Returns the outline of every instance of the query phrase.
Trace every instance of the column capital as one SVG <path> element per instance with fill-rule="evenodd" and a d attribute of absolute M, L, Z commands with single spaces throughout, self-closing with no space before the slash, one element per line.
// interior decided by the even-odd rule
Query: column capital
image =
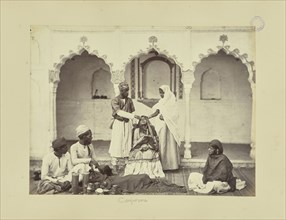
<path fill-rule="evenodd" d="M 115 96 L 119 95 L 120 93 L 118 86 L 119 86 L 119 83 L 113 83 L 114 90 Z"/>
<path fill-rule="evenodd" d="M 51 83 L 58 84 L 60 81 L 59 75 L 59 71 L 55 70 L 49 70 L 49 82 Z"/>
<path fill-rule="evenodd" d="M 182 70 L 182 83 L 184 84 L 184 88 L 192 88 L 192 85 L 195 79 L 194 76 L 194 74 L 193 70 L 187 69 L 189 70 Z"/>

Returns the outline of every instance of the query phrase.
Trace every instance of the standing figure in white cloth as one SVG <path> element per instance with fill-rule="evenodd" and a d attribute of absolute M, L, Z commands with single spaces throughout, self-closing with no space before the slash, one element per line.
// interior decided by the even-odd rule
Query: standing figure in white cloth
<path fill-rule="evenodd" d="M 119 88 L 120 94 L 114 98 L 111 102 L 112 110 L 112 117 L 114 118 L 114 122 L 112 126 L 112 133 L 110 147 L 109 152 L 112 158 L 111 162 L 115 169 L 119 168 L 117 163 L 119 158 L 128 158 L 131 147 L 132 129 L 133 125 L 132 120 L 135 118 L 140 119 L 140 116 L 133 114 L 135 110 L 132 99 L 128 97 L 129 89 L 129 85 L 125 82 L 119 83 Z"/>
<path fill-rule="evenodd" d="M 151 118 L 159 115 L 155 124 L 156 129 L 159 137 L 159 144 L 160 148 L 159 149 L 162 166 L 164 170 L 175 170 L 179 168 L 180 162 L 180 157 L 179 148 L 181 141 L 179 133 L 178 122 L 179 116 L 176 99 L 175 95 L 173 94 L 168 85 L 162 85 L 159 89 L 159 91 L 161 98 L 157 104 L 153 106 L 154 113 L 148 117 Z"/>

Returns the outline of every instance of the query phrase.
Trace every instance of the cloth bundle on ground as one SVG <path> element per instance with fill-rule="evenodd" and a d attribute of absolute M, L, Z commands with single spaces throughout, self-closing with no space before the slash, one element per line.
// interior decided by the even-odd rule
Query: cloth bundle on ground
<path fill-rule="evenodd" d="M 117 185 L 119 189 L 123 192 L 132 193 L 154 193 L 171 192 L 186 193 L 186 188 L 183 186 L 179 186 L 175 184 L 169 183 L 168 181 L 164 180 L 153 180 L 146 174 L 131 175 L 121 176 L 115 176 L 111 175 L 103 174 L 97 171 L 91 170 L 90 171 L 90 182 L 98 182 L 100 183 L 105 182 L 106 184 L 106 188 L 109 189 L 113 186 L 111 185 Z"/>
<path fill-rule="evenodd" d="M 195 173 L 191 173 L 188 180 L 188 185 L 189 189 L 194 191 L 195 192 L 203 194 L 211 194 L 216 193 L 221 194 L 229 191 L 233 191 L 230 186 L 227 182 L 217 181 L 209 181 L 205 183 L 203 183 L 203 175 L 199 173 L 193 172 Z M 235 179 L 235 188 L 238 190 L 240 190 L 246 187 L 245 181 L 241 181 L 240 179 L 233 178 Z"/>

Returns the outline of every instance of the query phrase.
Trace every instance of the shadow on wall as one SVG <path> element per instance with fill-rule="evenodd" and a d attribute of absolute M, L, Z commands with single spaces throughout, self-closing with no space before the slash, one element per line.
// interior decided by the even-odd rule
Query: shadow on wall
<path fill-rule="evenodd" d="M 75 128 L 80 124 L 85 124 L 90 127 L 93 132 L 95 137 L 99 139 L 109 139 L 111 131 L 106 124 L 111 118 L 110 98 L 114 97 L 114 92 L 113 85 L 111 82 L 111 74 L 108 65 L 101 59 L 94 55 L 89 55 L 86 51 L 79 55 L 75 56 L 69 60 L 62 66 L 60 74 L 60 82 L 57 91 L 56 115 L 57 121 L 57 136 L 64 136 L 68 139 L 75 139 Z"/>
<path fill-rule="evenodd" d="M 196 66 L 195 73 L 195 80 L 191 92 L 191 101 L 190 105 L 192 141 L 205 142 L 217 137 L 224 142 L 231 143 L 251 143 L 251 128 L 252 106 L 252 93 L 250 84 L 248 80 L 249 74 L 247 68 L 239 59 L 227 54 L 222 50 L 215 54 L 203 59 L 201 63 Z"/>

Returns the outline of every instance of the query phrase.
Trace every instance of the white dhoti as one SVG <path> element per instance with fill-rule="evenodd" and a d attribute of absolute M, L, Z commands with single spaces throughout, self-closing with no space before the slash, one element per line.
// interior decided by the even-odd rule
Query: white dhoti
<path fill-rule="evenodd" d="M 109 152 L 112 157 L 128 157 L 131 148 L 132 130 L 132 123 L 130 119 L 129 122 L 125 122 L 117 120 L 115 120 L 113 125 L 112 134 Z"/>
<path fill-rule="evenodd" d="M 133 126 L 132 119 L 134 118 L 134 114 L 129 113 L 122 111 L 118 111 L 118 115 L 129 119 L 129 121 L 128 122 L 120 121 L 116 119 L 115 119 L 112 130 L 110 147 L 109 152 L 112 158 L 113 157 L 117 157 L 119 158 L 128 157 L 131 148 L 132 130 Z"/>

